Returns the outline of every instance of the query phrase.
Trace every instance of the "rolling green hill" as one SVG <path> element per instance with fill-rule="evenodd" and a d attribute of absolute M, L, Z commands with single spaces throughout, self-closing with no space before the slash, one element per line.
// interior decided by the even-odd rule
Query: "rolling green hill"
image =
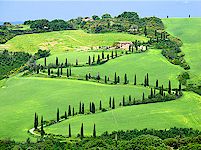
<path fill-rule="evenodd" d="M 54 53 L 63 52 L 68 50 L 72 50 L 79 49 L 85 50 L 93 46 L 112 46 L 114 42 L 119 41 L 133 41 L 137 40 L 142 41 L 147 41 L 147 38 L 143 37 L 144 36 L 133 35 L 125 33 L 115 33 L 93 34 L 89 34 L 81 30 L 65 30 L 67 31 L 47 32 L 48 33 L 30 34 L 17 36 L 10 40 L 5 44 L 0 45 L 0 49 L 2 49 L 6 48 L 11 51 L 25 51 L 31 53 L 37 52 L 38 48 L 45 49 L 50 49 L 52 54 Z"/>
<path fill-rule="evenodd" d="M 191 79 L 189 83 L 194 83 L 198 84 L 198 82 L 201 86 L 201 51 L 200 53 L 201 45 L 201 33 L 200 35 L 201 29 L 201 18 L 177 18 L 175 19 L 163 19 L 163 21 L 165 25 L 168 32 L 175 36 L 180 38 L 181 39 L 183 43 L 182 50 L 185 54 L 185 58 L 187 62 L 190 65 L 191 69 L 189 70 Z"/>

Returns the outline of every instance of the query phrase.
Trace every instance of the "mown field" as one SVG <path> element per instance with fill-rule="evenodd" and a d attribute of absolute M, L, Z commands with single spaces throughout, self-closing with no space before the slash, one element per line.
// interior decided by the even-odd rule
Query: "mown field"
<path fill-rule="evenodd" d="M 94 34 L 89 34 L 81 30 L 68 30 L 66 31 L 50 32 L 46 33 L 32 34 L 17 36 L 7 42 L 6 44 L 0 45 L 0 49 L 2 49 L 6 48 L 11 51 L 25 51 L 31 53 L 37 52 L 39 48 L 43 49 L 47 49 L 51 50 L 51 53 L 65 52 L 65 51 L 78 49 L 80 50 L 84 50 L 89 49 L 94 46 L 112 46 L 114 42 L 119 41 L 133 41 L 137 40 L 142 41 L 147 41 L 147 38 L 143 37 L 144 36 L 133 35 L 125 33 L 116 33 Z"/>
<path fill-rule="evenodd" d="M 134 128 L 141 129 L 147 128 L 162 129 L 167 129 L 171 127 L 184 127 L 197 129 L 201 129 L 201 119 L 200 115 L 201 111 L 201 97 L 196 94 L 189 92 L 185 92 L 183 97 L 179 99 L 174 101 L 150 104 L 146 104 L 134 106 L 130 106 L 121 108 L 102 113 L 99 113 L 91 115 L 79 116 L 69 119 L 58 124 L 53 125 L 46 128 L 45 129 L 46 132 L 51 133 L 63 135 L 68 135 L 68 126 L 70 122 L 72 133 L 75 137 L 80 132 L 80 128 L 82 123 L 84 124 L 84 132 L 86 136 L 91 136 L 93 132 L 93 124 L 96 123 L 96 131 L 99 135 L 106 131 L 111 132 L 115 130 L 123 130 L 136 129 Z"/>
<path fill-rule="evenodd" d="M 168 32 L 175 36 L 180 38 L 181 39 L 183 43 L 182 50 L 185 54 L 185 58 L 186 60 L 189 64 L 191 68 L 189 71 L 191 76 L 190 75 L 191 78 L 189 83 L 195 83 L 201 85 L 201 51 L 200 53 L 201 45 L 201 33 L 200 35 L 201 29 L 201 19 L 199 18 L 178 18 L 174 19 L 163 19 L 163 21 L 165 25 Z"/>

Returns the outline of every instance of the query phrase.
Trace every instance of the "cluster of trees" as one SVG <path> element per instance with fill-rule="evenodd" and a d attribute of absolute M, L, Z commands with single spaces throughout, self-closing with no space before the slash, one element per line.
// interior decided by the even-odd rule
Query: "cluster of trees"
<path fill-rule="evenodd" d="M 113 17 L 109 14 L 104 14 L 100 17 L 96 15 L 92 16 L 92 18 L 88 18 L 77 17 L 79 18 L 69 20 L 68 23 L 73 24 L 73 26 L 77 29 L 82 29 L 90 33 L 95 33 L 114 32 L 127 32 L 133 34 L 142 34 L 144 33 L 144 29 L 146 26 L 147 31 L 155 29 L 164 29 L 164 26 L 161 20 L 162 19 L 160 19 L 156 17 L 150 17 L 140 18 L 138 14 L 135 12 L 123 12 L 123 13 L 114 17 Z"/>
<path fill-rule="evenodd" d="M 3 50 L 5 51 L 0 52 L 0 80 L 4 78 L 8 77 L 8 75 L 12 73 L 17 69 L 24 65 L 31 57 L 31 55 L 27 53 L 23 52 L 8 52 L 7 50 Z"/>
<path fill-rule="evenodd" d="M 201 133 L 199 130 L 195 130 L 191 128 L 176 128 L 176 127 L 168 129 L 162 130 L 149 129 L 137 130 L 138 129 L 123 131 L 115 131 L 110 134 L 107 131 L 100 136 L 96 136 L 96 125 L 94 124 L 93 132 L 91 137 L 84 137 L 84 126 L 82 123 L 79 136 L 82 140 L 75 139 L 70 142 L 61 142 L 61 140 L 50 136 L 41 138 L 43 139 L 38 139 L 37 142 L 32 142 L 29 138 L 24 142 L 18 142 L 8 139 L 0 140 L 0 149 L 24 149 L 22 150 L 31 149 L 48 149 L 52 150 L 57 149 L 137 149 L 141 150 L 148 149 L 158 149 L 162 150 L 177 149 L 185 150 L 189 149 L 194 150 L 201 149 Z M 71 131 L 67 137 L 71 137 Z M 70 123 L 69 125 L 69 132 L 71 130 Z"/>
<path fill-rule="evenodd" d="M 160 49 L 162 49 L 162 55 L 166 57 L 172 64 L 179 65 L 185 69 L 186 70 L 190 69 L 190 67 L 187 62 L 186 62 L 184 58 L 185 54 L 183 53 L 182 52 L 180 48 L 182 45 L 182 43 L 180 39 L 173 37 L 166 32 L 158 32 L 158 30 L 155 30 L 154 34 L 150 36 L 152 37 L 151 38 L 149 42 L 151 44 L 157 48 Z"/>

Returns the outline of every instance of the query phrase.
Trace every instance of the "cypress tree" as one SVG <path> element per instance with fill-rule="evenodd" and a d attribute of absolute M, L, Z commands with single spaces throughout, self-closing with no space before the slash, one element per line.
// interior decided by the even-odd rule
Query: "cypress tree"
<path fill-rule="evenodd" d="M 114 82 L 116 85 L 117 83 L 117 76 L 115 71 Z"/>
<path fill-rule="evenodd" d="M 112 60 L 114 57 L 113 51 L 112 50 L 111 54 Z"/>
<path fill-rule="evenodd" d="M 115 53 L 115 57 L 119 56 L 118 55 L 116 50 Z"/>
<path fill-rule="evenodd" d="M 92 112 L 92 106 L 90 101 L 90 112 Z"/>
<path fill-rule="evenodd" d="M 82 112 L 82 103 L 80 101 L 79 108 L 79 114 L 83 113 Z"/>
<path fill-rule="evenodd" d="M 120 83 L 120 77 L 118 75 L 117 80 L 117 82 Z"/>
<path fill-rule="evenodd" d="M 96 127 L 94 123 L 93 134 L 94 139 L 96 136 Z"/>
<path fill-rule="evenodd" d="M 73 115 L 72 113 L 73 117 L 75 115 L 75 111 L 73 106 Z"/>
<path fill-rule="evenodd" d="M 100 75 L 98 71 L 97 80 L 100 80 Z"/>
<path fill-rule="evenodd" d="M 109 60 L 109 54 L 107 54 L 107 60 Z"/>
<path fill-rule="evenodd" d="M 131 47 L 132 49 L 132 54 L 134 52 L 133 43 Z"/>
<path fill-rule="evenodd" d="M 157 30 L 155 30 L 155 38 L 157 35 Z"/>
<path fill-rule="evenodd" d="M 156 80 L 156 88 L 158 88 L 158 80 Z"/>
<path fill-rule="evenodd" d="M 125 106 L 125 96 L 123 96 L 123 106 Z"/>
<path fill-rule="evenodd" d="M 124 84 L 127 84 L 127 74 L 125 74 L 124 79 Z"/>
<path fill-rule="evenodd" d="M 44 59 L 44 66 L 46 66 L 46 56 Z"/>
<path fill-rule="evenodd" d="M 88 60 L 88 64 L 91 65 L 91 57 L 89 56 Z"/>
<path fill-rule="evenodd" d="M 70 67 L 69 76 L 73 75 L 72 74 L 72 71 Z"/>
<path fill-rule="evenodd" d="M 50 76 L 50 68 L 48 68 L 48 76 Z"/>
<path fill-rule="evenodd" d="M 78 64 L 78 59 L 76 59 L 76 67 Z"/>
<path fill-rule="evenodd" d="M 102 110 L 102 103 L 100 99 L 100 105 L 99 110 Z"/>
<path fill-rule="evenodd" d="M 59 76 L 59 67 L 57 71 L 57 76 Z"/>
<path fill-rule="evenodd" d="M 161 90 L 161 94 L 163 97 L 164 89 L 163 91 L 163 86 L 162 84 Z"/>
<path fill-rule="evenodd" d="M 112 106 L 111 98 L 110 96 L 109 103 L 109 107 L 111 108 L 112 107 L 111 104 Z"/>
<path fill-rule="evenodd" d="M 69 104 L 68 112 L 68 116 L 71 116 L 71 106 Z"/>
<path fill-rule="evenodd" d="M 88 82 L 88 75 L 86 73 L 86 79 Z"/>
<path fill-rule="evenodd" d="M 68 65 L 68 61 L 66 57 L 65 63 L 65 67 L 69 66 Z"/>
<path fill-rule="evenodd" d="M 67 119 L 67 114 L 66 110 L 64 115 L 65 119 Z"/>
<path fill-rule="evenodd" d="M 56 66 L 58 66 L 58 57 L 56 57 Z"/>
<path fill-rule="evenodd" d="M 69 77 L 69 71 L 67 67 L 67 77 Z"/>
<path fill-rule="evenodd" d="M 107 76 L 105 76 L 105 82 L 107 85 Z"/>
<path fill-rule="evenodd" d="M 34 129 L 37 129 L 37 125 L 38 127 L 37 122 L 37 115 L 35 111 L 34 123 Z"/>
<path fill-rule="evenodd" d="M 169 79 L 169 84 L 168 93 L 171 94 L 171 81 Z"/>
<path fill-rule="evenodd" d="M 142 101 L 143 100 L 144 102 L 145 98 L 144 92 L 143 91 Z"/>
<path fill-rule="evenodd" d="M 151 92 L 150 95 L 152 99 L 153 97 L 153 89 L 151 87 Z"/>
<path fill-rule="evenodd" d="M 88 77 L 90 80 L 91 78 L 91 74 L 89 72 Z"/>
<path fill-rule="evenodd" d="M 154 98 L 156 94 L 156 89 L 154 87 Z"/>
<path fill-rule="evenodd" d="M 39 66 L 36 67 L 37 74 L 39 74 Z"/>
<path fill-rule="evenodd" d="M 57 122 L 59 122 L 59 108 L 57 108 Z"/>
<path fill-rule="evenodd" d="M 95 61 L 95 55 L 93 55 L 93 64 Z"/>
<path fill-rule="evenodd" d="M 81 127 L 80 136 L 82 140 L 84 136 L 84 134 L 83 123 L 82 122 Z"/>
<path fill-rule="evenodd" d="M 61 76 L 62 74 L 62 68 L 63 70 L 62 64 L 60 70 L 61 68 Z"/>
<path fill-rule="evenodd" d="M 69 137 L 71 137 L 71 127 L 69 123 Z"/>
<path fill-rule="evenodd" d="M 146 87 L 147 82 L 146 75 L 144 81 L 144 86 Z"/>
<path fill-rule="evenodd" d="M 113 96 L 112 108 L 113 109 L 115 109 L 115 100 Z"/>
<path fill-rule="evenodd" d="M 134 85 L 136 85 L 136 75 L 135 73 L 134 81 Z"/>
<path fill-rule="evenodd" d="M 104 59 L 104 52 L 102 52 L 102 59 Z"/>
<path fill-rule="evenodd" d="M 41 136 L 44 136 L 45 133 L 43 127 L 44 123 L 43 125 L 43 116 L 41 116 Z"/>
<path fill-rule="evenodd" d="M 149 76 L 147 72 L 146 82 L 146 86 L 149 86 Z"/>
<path fill-rule="evenodd" d="M 92 101 L 92 113 L 95 113 L 95 105 Z"/>
<path fill-rule="evenodd" d="M 131 50 L 131 45 L 129 45 L 129 53 Z"/>
<path fill-rule="evenodd" d="M 100 55 L 98 55 L 97 64 L 100 64 Z"/>
<path fill-rule="evenodd" d="M 132 99 L 130 94 L 129 97 L 129 105 L 131 105 L 131 99 Z"/>
<path fill-rule="evenodd" d="M 84 114 L 84 103 L 82 103 L 82 114 Z"/>

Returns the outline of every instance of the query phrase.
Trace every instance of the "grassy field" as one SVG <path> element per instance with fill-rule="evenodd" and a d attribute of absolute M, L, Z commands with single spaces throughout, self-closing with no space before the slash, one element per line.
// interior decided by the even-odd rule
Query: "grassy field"
<path fill-rule="evenodd" d="M 124 56 L 110 60 L 106 63 L 98 66 L 82 67 L 78 67 L 72 68 L 72 75 L 81 77 L 85 78 L 85 74 L 91 73 L 92 76 L 96 76 L 99 71 L 101 78 L 102 76 L 103 80 L 105 75 L 109 76 L 111 80 L 114 80 L 114 75 L 116 71 L 118 76 L 120 76 L 120 79 L 123 83 L 124 79 L 124 74 L 127 73 L 128 78 L 131 84 L 133 84 L 134 76 L 136 73 L 137 77 L 137 83 L 139 84 L 144 83 L 144 77 L 148 72 L 149 74 L 150 85 L 155 85 L 155 82 L 157 78 L 159 81 L 159 85 L 164 84 L 165 87 L 168 87 L 168 81 L 171 80 L 172 82 L 172 86 L 174 87 L 178 87 L 178 84 L 177 75 L 184 71 L 181 67 L 177 66 L 174 65 L 168 62 L 161 54 L 161 50 L 152 50 L 152 49 L 147 52 L 143 53 L 132 54 Z M 64 74 L 67 72 L 63 70 Z"/>
<path fill-rule="evenodd" d="M 201 129 L 201 116 L 200 118 L 201 110 L 201 97 L 196 94 L 188 92 L 185 92 L 183 97 L 178 100 L 162 103 L 146 104 L 126 107 L 120 108 L 106 112 L 89 115 L 81 116 L 77 116 L 75 117 L 54 125 L 45 128 L 45 132 L 64 135 L 68 135 L 68 125 L 70 122 L 71 126 L 72 133 L 75 137 L 80 131 L 81 123 L 85 124 L 84 125 L 84 131 L 85 135 L 91 136 L 93 129 L 93 124 L 96 123 L 96 131 L 99 135 L 106 131 L 111 132 L 115 130 L 119 130 L 140 129 L 148 128 L 161 129 L 166 129 L 172 127 L 192 127 L 196 129 Z"/>
<path fill-rule="evenodd" d="M 200 35 L 201 29 L 201 18 L 184 18 L 180 19 L 176 18 L 177 19 L 163 19 L 163 21 L 166 27 L 168 32 L 175 36 L 180 38 L 181 39 L 183 43 L 182 50 L 185 54 L 185 58 L 186 60 L 189 64 L 191 68 L 189 72 L 190 72 L 191 78 L 190 82 L 196 83 L 201 85 L 201 52 L 200 54 L 201 46 L 201 33 Z"/>
<path fill-rule="evenodd" d="M 18 140 L 24 140 L 28 137 L 27 130 L 34 126 L 33 125 L 34 113 L 37 112 L 39 116 L 44 115 L 44 119 L 56 119 L 56 111 L 59 107 L 62 115 L 66 109 L 67 110 L 69 103 L 73 108 L 74 106 L 77 113 L 78 111 L 80 101 L 84 102 L 86 111 L 89 109 L 89 105 L 90 101 L 95 103 L 98 108 L 99 104 L 99 101 L 102 100 L 102 104 L 105 108 L 109 107 L 109 97 L 114 95 L 117 108 L 124 94 L 128 100 L 128 95 L 132 95 L 133 98 L 142 98 L 142 93 L 145 92 L 145 97 L 150 93 L 150 89 L 142 87 L 124 86 L 121 85 L 117 86 L 99 84 L 83 81 L 60 79 L 39 78 L 29 77 L 24 77 L 22 78 L 18 77 L 14 77 L 9 79 L 5 82 L 0 82 L 0 111 L 1 117 L 0 134 L 0 138 L 5 138 L 9 137 Z"/>
<path fill-rule="evenodd" d="M 46 33 L 34 34 L 30 34 L 17 36 L 7 42 L 6 44 L 0 45 L 0 49 L 2 49 L 6 48 L 11 51 L 25 51 L 31 53 L 32 53 L 36 52 L 39 48 L 43 49 L 47 49 L 51 50 L 52 55 L 54 53 L 63 52 L 68 50 L 83 49 L 89 48 L 93 46 L 112 46 L 114 42 L 119 41 L 133 41 L 137 40 L 142 41 L 147 41 L 147 38 L 146 38 L 142 36 L 134 35 L 123 33 L 116 33 L 94 34 L 89 34 L 83 31 L 79 30 L 68 30 L 66 31 L 50 32 Z"/>

